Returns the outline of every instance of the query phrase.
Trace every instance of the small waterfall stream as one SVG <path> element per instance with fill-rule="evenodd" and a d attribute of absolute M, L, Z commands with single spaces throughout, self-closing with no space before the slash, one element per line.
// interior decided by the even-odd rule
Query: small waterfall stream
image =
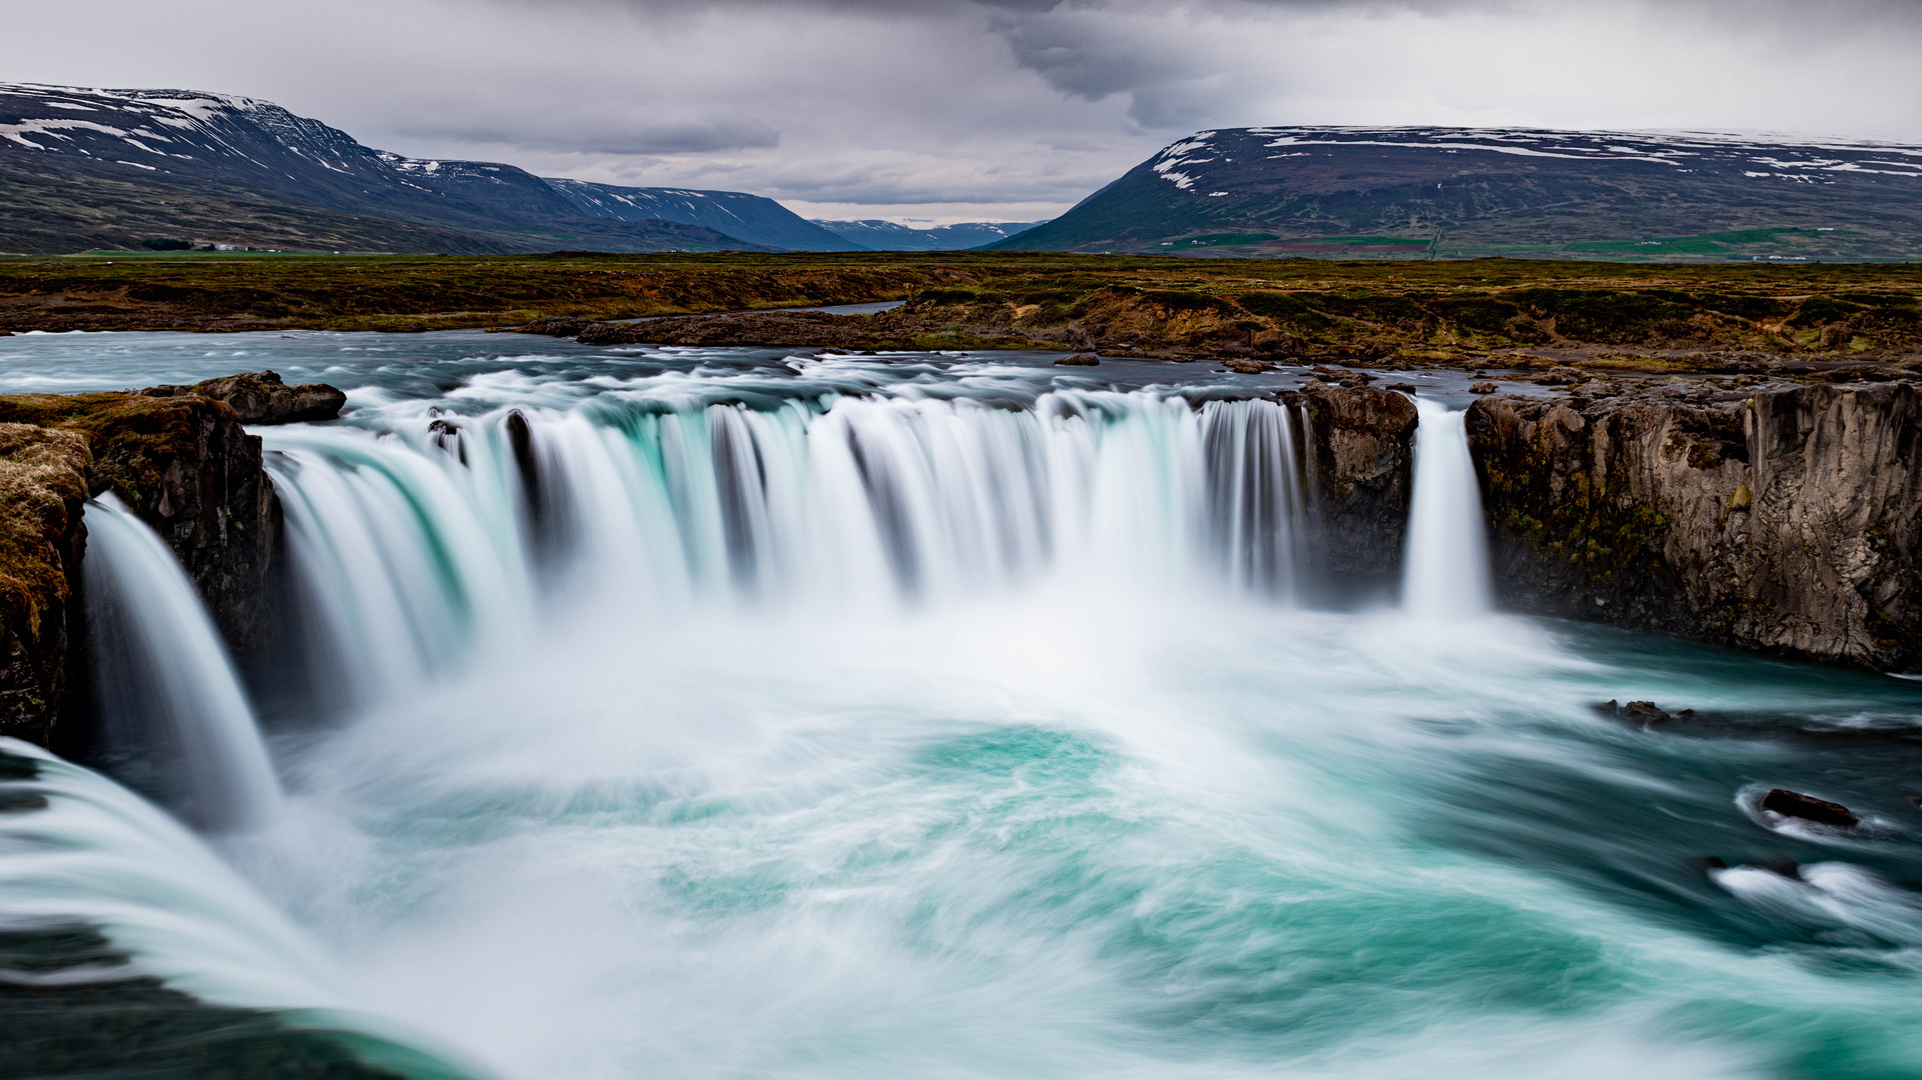
<path fill-rule="evenodd" d="M 158 536 L 109 493 L 89 503 L 85 514 L 90 538 L 84 568 L 94 694 L 111 766 L 116 775 L 198 827 L 214 831 L 244 830 L 265 824 L 279 808 L 280 790 L 252 713 L 224 647 L 186 575 Z"/>
<path fill-rule="evenodd" d="M 1427 620 L 1446 621 L 1472 618 L 1493 610 L 1485 530 L 1477 480 L 1465 430 L 1466 413 L 1427 399 L 1417 399 L 1419 422 L 1416 434 L 1413 490 L 1404 557 L 1403 606 L 1410 614 Z"/>

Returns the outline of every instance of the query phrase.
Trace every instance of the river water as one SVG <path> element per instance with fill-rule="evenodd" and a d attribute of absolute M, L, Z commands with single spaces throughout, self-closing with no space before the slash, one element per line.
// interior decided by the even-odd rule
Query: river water
<path fill-rule="evenodd" d="M 37 335 L 0 341 L 0 389 L 76 391 L 179 382 L 263 367 L 348 388 L 352 411 L 332 424 L 261 429 L 290 530 L 284 644 L 246 674 L 279 787 L 265 822 L 192 834 L 104 777 L 53 762 L 0 787 L 48 808 L 0 815 L 0 913 L 10 925 L 92 926 L 146 971 L 212 1005 L 271 1010 L 291 1028 L 345 1032 L 394 1072 L 514 1077 L 1619 1077 L 1907 1077 L 1922 1074 L 1922 1029 L 1921 686 L 1894 678 L 1776 661 L 1601 628 L 1494 613 L 1488 605 L 1460 430 L 1461 379 L 1416 378 L 1423 416 L 1407 587 L 1335 609 L 1307 605 L 1315 513 L 1296 451 L 1304 418 L 1260 394 L 1301 380 L 1144 362 L 1058 370 L 1045 354 L 844 356 L 787 350 L 605 349 L 479 333 L 423 335 Z M 1773 785 L 1846 802 L 1865 822 L 1848 832 L 1797 826 L 1758 809 Z M 1643 698 L 1694 715 L 1642 730 L 1595 705 Z"/>

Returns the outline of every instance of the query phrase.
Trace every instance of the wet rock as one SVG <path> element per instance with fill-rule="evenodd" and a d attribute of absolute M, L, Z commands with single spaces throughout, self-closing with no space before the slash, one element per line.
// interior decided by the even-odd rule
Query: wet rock
<path fill-rule="evenodd" d="M 1782 816 L 1797 818 L 1831 826 L 1850 827 L 1858 824 L 1859 819 L 1844 806 L 1787 789 L 1776 788 L 1770 790 L 1761 802 L 1763 809 Z"/>
<path fill-rule="evenodd" d="M 1053 362 L 1055 366 L 1097 366 L 1101 360 L 1097 354 L 1090 352 L 1080 352 L 1059 358 Z"/>
<path fill-rule="evenodd" d="M 1498 385 L 1491 381 L 1483 380 L 1470 384 L 1469 391 L 1474 394 L 1483 395 L 1496 393 L 1499 389 Z"/>
<path fill-rule="evenodd" d="M 1310 501 L 1317 510 L 1309 526 L 1313 539 L 1310 560 L 1318 576 L 1340 591 L 1378 586 L 1397 579 L 1412 478 L 1412 439 L 1418 418 L 1415 406 L 1404 394 L 1369 386 L 1335 386 L 1313 379 L 1282 400 L 1299 408 L 1304 424 L 1305 473 L 1311 486 Z"/>
<path fill-rule="evenodd" d="M 331 420 L 337 417 L 346 400 L 345 393 L 327 384 L 314 383 L 286 386 L 276 372 L 264 371 L 217 378 L 190 385 L 161 385 L 139 391 L 141 396 L 159 398 L 198 396 L 226 402 L 244 424 L 267 425 Z"/>
<path fill-rule="evenodd" d="M 443 451 L 456 454 L 463 465 L 467 464 L 467 455 L 460 426 L 455 422 L 440 418 L 436 418 L 429 423 L 428 431 L 435 445 Z"/>
<path fill-rule="evenodd" d="M 1270 365 L 1258 360 L 1240 359 L 1231 358 L 1222 361 L 1224 367 L 1231 372 L 1243 374 L 1261 374 L 1271 369 Z"/>
<path fill-rule="evenodd" d="M 1644 725 L 1669 722 L 1672 718 L 1670 714 L 1647 701 L 1630 701 L 1622 710 L 1625 718 L 1632 722 Z"/>

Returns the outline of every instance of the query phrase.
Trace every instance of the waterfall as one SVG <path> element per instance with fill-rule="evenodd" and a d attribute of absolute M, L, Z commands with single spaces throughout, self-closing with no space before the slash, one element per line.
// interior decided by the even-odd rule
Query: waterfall
<path fill-rule="evenodd" d="M 1415 443 L 1414 482 L 1404 561 L 1403 606 L 1411 614 L 1431 620 L 1463 620 L 1492 609 L 1485 533 L 1477 480 L 1468 446 L 1464 413 L 1426 399 L 1416 400 L 1419 419 Z"/>
<path fill-rule="evenodd" d="M 457 419 L 434 408 L 407 418 L 382 417 L 380 434 L 346 425 L 269 430 L 266 462 L 287 513 L 289 557 L 298 581 L 297 625 L 315 684 L 361 704 L 430 679 L 478 650 L 515 648 L 559 598 L 584 598 L 639 613 L 692 612 L 717 602 L 835 607 L 918 604 L 971 597 L 1056 575 L 1097 583 L 1125 578 L 1179 588 L 1216 587 L 1285 599 L 1294 590 L 1304 492 L 1297 461 L 1298 419 L 1272 400 L 1191 401 L 1165 392 L 1051 391 L 1014 403 L 908 392 L 719 402 L 630 402 L 606 394 L 570 410 L 519 404 Z"/>
<path fill-rule="evenodd" d="M 214 830 L 247 829 L 265 823 L 279 807 L 279 788 L 252 714 L 223 646 L 183 570 L 157 535 L 108 493 L 87 504 L 88 552 L 83 562 L 94 692 L 110 769 L 196 826 Z"/>

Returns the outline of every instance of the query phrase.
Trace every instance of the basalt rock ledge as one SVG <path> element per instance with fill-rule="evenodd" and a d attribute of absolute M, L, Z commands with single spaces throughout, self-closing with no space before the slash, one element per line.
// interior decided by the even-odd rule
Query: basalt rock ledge
<path fill-rule="evenodd" d="M 1922 394 L 1912 382 L 1806 386 L 1752 394 L 1701 387 L 1557 398 L 1483 397 L 1470 408 L 1466 423 L 1483 493 L 1499 601 L 1511 609 L 1584 619 L 1805 658 L 1902 673 L 1922 668 Z"/>

